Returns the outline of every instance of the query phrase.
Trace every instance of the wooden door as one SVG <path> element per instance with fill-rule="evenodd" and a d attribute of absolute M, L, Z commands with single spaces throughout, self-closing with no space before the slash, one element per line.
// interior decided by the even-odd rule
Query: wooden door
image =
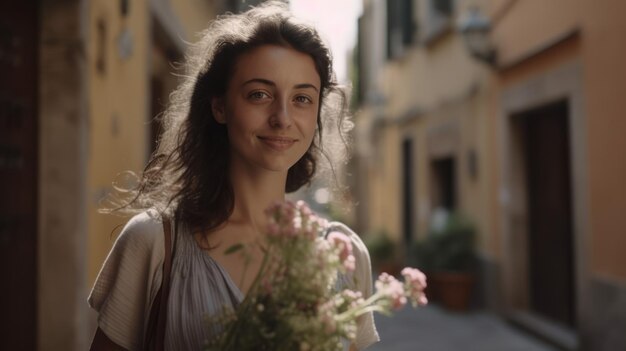
<path fill-rule="evenodd" d="M 36 350 L 37 280 L 37 221 L 38 117 L 38 62 L 37 58 L 38 38 L 38 1 L 2 1 L 0 5 L 0 278 L 1 282 L 0 297 L 0 350 Z"/>
<path fill-rule="evenodd" d="M 529 228 L 528 245 L 529 257 L 530 306 L 533 311 L 545 317 L 571 327 L 575 327 L 574 253 L 573 242 L 570 156 L 567 101 L 560 101 L 524 114 L 526 133 L 526 157 Z"/>
<path fill-rule="evenodd" d="M 402 182 L 402 198 L 403 234 L 405 247 L 409 256 L 410 250 L 415 232 L 415 220 L 414 197 L 413 146 L 412 139 L 405 139 L 402 144 L 402 163 L 403 167 Z"/>

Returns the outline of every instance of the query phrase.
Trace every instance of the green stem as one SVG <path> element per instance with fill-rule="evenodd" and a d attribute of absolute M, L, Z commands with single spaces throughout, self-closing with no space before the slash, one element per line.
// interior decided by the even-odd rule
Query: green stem
<path fill-rule="evenodd" d="M 383 296 L 380 292 L 376 292 L 361 304 L 357 309 L 353 310 L 349 310 L 342 313 L 337 316 L 336 321 L 343 322 L 352 318 L 361 316 L 363 314 L 375 311 L 379 312 L 384 313 L 388 312 L 386 308 L 373 304 Z"/>

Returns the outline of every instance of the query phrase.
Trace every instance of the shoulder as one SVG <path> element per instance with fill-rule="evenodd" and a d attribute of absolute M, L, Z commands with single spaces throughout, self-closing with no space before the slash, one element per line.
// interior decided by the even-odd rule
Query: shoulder
<path fill-rule="evenodd" d="M 329 223 L 328 228 L 328 232 L 337 231 L 342 233 L 350 238 L 352 245 L 353 254 L 358 264 L 359 263 L 359 259 L 363 260 L 367 260 L 368 267 L 370 259 L 368 250 L 366 246 L 358 234 L 357 234 L 349 227 L 345 224 L 337 221 L 333 221 Z"/>
<path fill-rule="evenodd" d="M 136 215 L 129 220 L 123 228 L 114 245 L 114 250 L 120 249 L 143 250 L 152 248 L 162 240 L 163 234 L 162 220 L 160 215 L 154 210 L 149 210 Z"/>
<path fill-rule="evenodd" d="M 372 273 L 371 262 L 368 250 L 361 238 L 353 230 L 343 223 L 339 222 L 330 222 L 328 228 L 328 233 L 335 231 L 341 232 L 350 238 L 352 246 L 352 254 L 355 259 L 355 270 L 342 277 L 344 286 L 351 288 L 355 288 L 361 291 L 365 296 L 369 296 L 372 291 L 371 283 L 372 281 L 371 275 Z"/>
<path fill-rule="evenodd" d="M 119 276 L 132 272 L 133 276 L 129 275 L 130 280 L 145 276 L 153 276 L 155 269 L 157 269 L 165 257 L 163 227 L 161 216 L 155 210 L 149 210 L 136 215 L 128 221 L 117 238 L 102 267 L 101 274 L 107 272 L 112 275 Z"/>
<path fill-rule="evenodd" d="M 154 289 L 154 278 L 162 263 L 164 255 L 164 244 L 162 224 L 161 218 L 156 211 L 147 211 L 134 216 L 129 220 L 116 240 L 103 265 L 94 284 L 88 300 L 90 306 L 98 312 L 98 325 L 105 334 L 116 343 L 128 349 L 140 349 L 145 317 L 150 305 L 152 293 Z"/>
<path fill-rule="evenodd" d="M 162 222 L 156 211 L 146 211 L 131 218 L 124 227 L 114 243 L 101 268 L 89 298 L 90 303 L 98 312 L 109 296 L 117 290 L 124 290 L 133 285 L 133 290 L 137 290 L 139 285 L 144 284 L 152 276 L 154 271 L 163 260 L 164 254 L 164 244 Z"/>
<path fill-rule="evenodd" d="M 140 276 L 147 275 L 152 266 L 164 259 L 164 243 L 161 216 L 155 211 L 149 210 L 134 216 L 128 221 L 117 238 L 103 264 L 94 286 L 95 291 L 101 287 L 106 290 L 125 279 L 133 283 L 140 280 Z"/>

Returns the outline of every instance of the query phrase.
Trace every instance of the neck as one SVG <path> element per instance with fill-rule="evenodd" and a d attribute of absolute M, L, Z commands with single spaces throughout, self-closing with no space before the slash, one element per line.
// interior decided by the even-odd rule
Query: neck
<path fill-rule="evenodd" d="M 234 209 L 232 214 L 228 221 L 233 224 L 246 226 L 258 233 L 263 231 L 266 224 L 266 220 L 264 210 L 276 201 L 283 201 L 285 196 L 285 188 L 287 171 L 281 172 L 270 171 L 235 163 L 233 162 L 230 167 L 230 177 L 234 193 Z"/>

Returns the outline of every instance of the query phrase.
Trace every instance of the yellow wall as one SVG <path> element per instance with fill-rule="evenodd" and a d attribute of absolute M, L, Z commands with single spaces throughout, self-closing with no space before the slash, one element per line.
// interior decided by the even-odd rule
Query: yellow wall
<path fill-rule="evenodd" d="M 128 15 L 123 18 L 117 1 L 97 0 L 89 5 L 89 45 L 87 49 L 89 72 L 89 94 L 88 109 L 90 124 L 89 172 L 88 177 L 89 196 L 88 221 L 89 251 L 88 284 L 90 288 L 119 230 L 118 226 L 124 224 L 128 218 L 98 214 L 97 210 L 101 207 L 99 202 L 111 189 L 111 185 L 119 173 L 129 170 L 140 174 L 148 159 L 150 138 L 151 100 L 151 76 L 158 76 L 168 91 L 177 85 L 171 65 L 153 45 L 153 34 L 151 30 L 151 21 L 157 21 L 151 15 L 148 0 L 131 1 Z M 206 27 L 210 19 L 215 17 L 215 6 L 210 3 L 191 0 L 169 2 L 173 22 L 179 23 L 184 32 L 179 39 L 192 42 L 195 33 Z M 124 28 L 129 30 L 132 38 L 132 54 L 126 58 L 119 56 L 118 41 Z M 106 68 L 102 74 L 97 67 L 98 56 L 103 47 L 106 54 L 103 61 Z M 99 45 L 99 27 L 103 24 L 107 30 L 104 45 Z M 165 91 L 162 97 L 156 97 L 161 106 L 165 106 L 169 93 Z"/>
<path fill-rule="evenodd" d="M 206 29 L 210 20 L 216 17 L 217 14 L 215 5 L 211 5 L 216 2 L 214 1 L 182 0 L 170 0 L 172 10 L 175 16 L 180 19 L 180 22 L 185 31 L 185 40 L 193 42 L 197 39 L 196 34 L 200 31 Z"/>
<path fill-rule="evenodd" d="M 371 185 L 370 190 L 370 230 L 379 230 L 384 229 L 395 239 L 399 239 L 401 235 L 400 220 L 400 191 L 399 154 L 398 131 L 394 126 L 381 129 L 379 136 L 379 143 L 373 147 L 379 149 L 374 151 L 375 155 L 370 174 Z"/>
<path fill-rule="evenodd" d="M 147 158 L 147 123 L 149 107 L 149 83 L 147 74 L 149 35 L 148 13 L 147 2 L 143 0 L 131 2 L 129 14 L 123 19 L 120 13 L 118 2 L 103 0 L 91 2 L 90 9 L 90 37 L 88 50 L 89 80 L 89 93 L 90 139 L 88 184 L 89 194 L 88 224 L 89 232 L 89 252 L 88 285 L 91 286 L 115 237 L 112 232 L 116 225 L 124 223 L 124 219 L 98 214 L 99 201 L 109 190 L 112 182 L 118 173 L 126 170 L 141 171 Z M 127 29 L 132 33 L 133 45 L 132 54 L 126 59 L 119 58 L 118 49 L 118 39 L 123 29 Z M 97 57 L 99 53 L 99 23 L 106 28 L 104 59 L 105 71 L 101 74 L 97 68 Z"/>
<path fill-rule="evenodd" d="M 580 25 L 580 8 L 581 0 L 556 0 L 552 1 L 536 0 L 519 0 L 517 1 L 497 1 L 493 9 L 494 22 L 492 33 L 498 52 L 498 59 L 500 63 L 506 65 L 516 61 L 570 31 Z"/>
<path fill-rule="evenodd" d="M 626 48 L 623 44 L 626 24 L 619 15 L 626 10 L 626 3 L 618 0 L 602 1 L 583 0 L 571 1 L 551 1 L 528 0 L 513 2 L 508 16 L 503 16 L 494 28 L 493 36 L 501 63 L 505 65 L 523 58 L 565 34 L 578 30 L 581 39 L 571 39 L 512 68 L 501 72 L 500 88 L 510 86 L 555 67 L 578 56 L 583 64 L 583 81 L 587 145 L 587 188 L 589 197 L 588 212 L 589 228 L 582 228 L 589 233 L 591 249 L 591 271 L 601 275 L 622 279 L 626 278 L 626 262 L 622 253 L 626 245 L 626 217 L 622 214 L 626 209 L 626 188 L 623 184 L 626 177 L 626 161 L 619 155 L 626 150 L 626 139 L 622 136 L 626 127 L 626 121 L 623 117 L 625 108 L 623 93 L 626 89 Z M 504 6 L 507 1 L 500 1 L 498 5 Z"/>
<path fill-rule="evenodd" d="M 448 35 L 428 48 L 416 47 L 409 48 L 403 57 L 390 62 L 383 71 L 384 78 L 383 87 L 383 92 L 389 99 L 388 115 L 396 116 L 415 106 L 419 106 L 422 109 L 432 109 L 452 98 L 465 95 L 477 77 L 476 71 L 477 63 L 468 54 L 460 37 L 455 35 Z"/>
<path fill-rule="evenodd" d="M 590 230 L 592 234 L 592 270 L 599 274 L 626 280 L 626 260 L 624 253 L 626 246 L 626 160 L 624 154 L 626 150 L 626 97 L 626 47 L 625 43 L 626 27 L 622 14 L 626 13 L 626 2 L 619 0 L 594 1 L 586 0 L 582 9 L 584 14 L 583 33 L 583 60 L 585 64 L 584 77 L 588 143 L 588 164 L 590 196 Z"/>
<path fill-rule="evenodd" d="M 497 255 L 498 244 L 494 237 L 497 226 L 495 213 L 497 188 L 493 163 L 495 139 L 488 121 L 492 116 L 490 107 L 493 94 L 489 69 L 469 56 L 465 44 L 451 27 L 448 32 L 426 45 L 415 45 L 408 47 L 402 56 L 387 62 L 380 74 L 382 90 L 387 102 L 384 113 L 387 122 L 380 133 L 384 135 L 373 147 L 386 156 L 374 165 L 369 178 L 372 184 L 370 207 L 372 230 L 382 225 L 400 240 L 402 236 L 402 152 L 401 147 L 403 139 L 409 137 L 413 139 L 414 155 L 414 213 L 415 237 L 427 234 L 433 203 L 432 195 L 431 172 L 433 158 L 432 139 L 437 139 L 436 131 L 443 125 L 453 125 L 456 130 L 453 153 L 457 166 L 457 192 L 459 209 L 472 218 L 478 228 L 480 250 L 489 257 Z M 467 156 L 470 150 L 475 150 L 477 154 L 478 175 L 476 179 L 470 179 Z M 397 117 L 409 117 L 410 122 L 398 122 Z M 487 1 L 472 1 L 474 5 L 485 6 Z M 415 111 L 415 115 L 408 116 L 409 111 Z"/>

